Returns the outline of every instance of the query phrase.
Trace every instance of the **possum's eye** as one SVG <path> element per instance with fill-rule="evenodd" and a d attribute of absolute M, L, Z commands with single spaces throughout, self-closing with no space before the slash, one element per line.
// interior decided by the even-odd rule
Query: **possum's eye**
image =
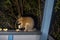
<path fill-rule="evenodd" d="M 21 25 L 21 23 L 17 24 L 20 25 Z"/>

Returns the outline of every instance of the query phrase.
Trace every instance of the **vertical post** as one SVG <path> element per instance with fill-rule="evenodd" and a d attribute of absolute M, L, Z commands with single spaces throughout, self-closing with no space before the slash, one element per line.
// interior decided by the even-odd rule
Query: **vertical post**
<path fill-rule="evenodd" d="M 47 40 L 48 36 L 48 35 L 50 24 L 52 14 L 54 2 L 54 0 L 46 0 L 45 3 L 44 13 L 43 18 L 42 24 L 41 31 L 42 32 L 40 40 Z"/>
<path fill-rule="evenodd" d="M 8 35 L 8 40 L 13 40 L 13 35 Z"/>

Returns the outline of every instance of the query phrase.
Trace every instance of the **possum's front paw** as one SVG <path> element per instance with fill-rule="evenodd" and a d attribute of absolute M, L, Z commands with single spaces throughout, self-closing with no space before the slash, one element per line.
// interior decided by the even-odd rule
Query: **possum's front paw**
<path fill-rule="evenodd" d="M 16 32 L 18 32 L 22 30 L 16 29 Z"/>

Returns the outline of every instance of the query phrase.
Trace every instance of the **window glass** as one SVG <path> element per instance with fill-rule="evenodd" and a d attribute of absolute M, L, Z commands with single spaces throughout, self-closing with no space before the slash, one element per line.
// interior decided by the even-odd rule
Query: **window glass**
<path fill-rule="evenodd" d="M 41 24 L 42 20 L 43 12 L 45 1 L 46 0 L 0 0 L 0 31 L 3 31 L 1 30 L 6 31 L 11 30 L 20 31 L 18 30 L 25 31 L 40 31 Z"/>

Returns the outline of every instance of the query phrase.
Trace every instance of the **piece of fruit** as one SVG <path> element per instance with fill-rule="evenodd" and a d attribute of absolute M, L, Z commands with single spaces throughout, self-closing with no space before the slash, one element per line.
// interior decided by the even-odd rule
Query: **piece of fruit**
<path fill-rule="evenodd" d="M 2 31 L 2 28 L 0 28 L 0 31 Z"/>
<path fill-rule="evenodd" d="M 3 31 L 7 31 L 9 29 L 5 28 L 4 27 Z"/>

